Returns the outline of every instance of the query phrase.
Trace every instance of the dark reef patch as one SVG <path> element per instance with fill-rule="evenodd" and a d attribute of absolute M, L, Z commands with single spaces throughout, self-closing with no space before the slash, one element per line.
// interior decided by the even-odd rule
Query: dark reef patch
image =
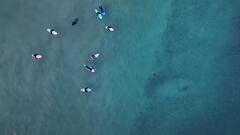
<path fill-rule="evenodd" d="M 166 72 L 160 71 L 156 73 L 154 73 L 152 74 L 147 81 L 144 88 L 144 94 L 145 94 L 147 98 L 151 98 L 155 95 L 158 94 L 158 90 L 161 90 L 161 86 L 162 86 L 168 83 L 171 83 L 172 80 L 173 82 L 178 80 L 182 81 L 181 80 L 187 81 L 183 78 L 187 78 L 182 74 L 181 74 L 174 72 L 170 72 L 164 71 Z M 190 86 L 189 87 L 188 83 L 184 83 L 186 84 L 176 84 L 179 85 L 177 89 L 176 90 L 180 92 L 184 92 L 188 90 Z"/>
<path fill-rule="evenodd" d="M 159 86 L 165 83 L 169 78 L 169 76 L 166 76 L 168 75 L 162 72 L 158 73 L 154 73 L 148 80 L 144 88 L 144 91 L 147 97 L 152 97 L 156 92 L 158 88 L 158 86 Z"/>

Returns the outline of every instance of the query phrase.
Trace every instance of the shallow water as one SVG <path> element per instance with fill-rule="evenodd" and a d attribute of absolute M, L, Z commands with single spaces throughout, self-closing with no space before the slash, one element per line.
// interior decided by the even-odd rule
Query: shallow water
<path fill-rule="evenodd" d="M 150 0 L 142 3 L 136 0 L 111 1 L 107 0 L 102 1 L 72 0 L 66 1 L 60 0 L 49 1 L 45 0 L 39 1 L 33 0 L 21 1 L 12 0 L 8 1 L 0 1 L 0 94 L 0 135 L 93 135 L 201 135 L 240 135 L 239 127 L 240 123 L 239 110 L 240 82 L 240 64 L 239 60 L 240 54 L 239 28 L 240 18 L 240 3 L 236 0 L 225 1 L 189 0 Z M 100 3 L 104 4 L 107 14 L 103 20 L 98 20 L 93 10 Z M 83 64 L 90 64 L 96 68 L 96 74 L 88 73 L 83 68 Z M 30 55 L 35 52 L 44 53 L 44 59 L 36 61 L 32 59 Z M 95 62 L 89 61 L 89 56 L 97 51 L 102 55 Z M 58 32 L 59 36 L 51 36 L 46 32 L 46 28 L 55 28 Z M 81 93 L 80 88 L 90 86 L 94 91 L 88 94 Z M 114 33 L 107 32 L 103 27 L 110 23 L 115 29 Z M 70 25 L 75 18 L 79 18 L 78 24 L 74 26 Z"/>

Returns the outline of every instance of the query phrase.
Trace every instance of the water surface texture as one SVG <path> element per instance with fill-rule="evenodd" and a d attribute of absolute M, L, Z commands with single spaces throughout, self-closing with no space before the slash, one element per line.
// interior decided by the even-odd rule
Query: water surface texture
<path fill-rule="evenodd" d="M 89 0 L 0 0 L 0 135 L 240 135 L 240 117 L 240 37 L 240 0 L 148 0 L 144 1 L 134 0 L 105 0 L 101 1 Z M 96 17 L 94 10 L 101 3 L 106 9 L 106 15 L 101 21 Z M 83 69 L 83 64 L 89 64 L 96 68 L 96 73 L 90 73 Z M 36 61 L 31 58 L 31 54 L 36 52 L 44 54 L 44 58 Z M 94 62 L 89 60 L 89 55 L 98 52 L 102 55 Z M 46 32 L 46 28 L 54 28 L 60 35 L 52 36 Z M 88 86 L 94 90 L 90 93 L 81 93 L 80 88 Z M 113 33 L 107 32 L 104 27 L 108 24 L 112 25 L 116 29 Z M 75 18 L 79 20 L 77 26 L 70 25 Z"/>

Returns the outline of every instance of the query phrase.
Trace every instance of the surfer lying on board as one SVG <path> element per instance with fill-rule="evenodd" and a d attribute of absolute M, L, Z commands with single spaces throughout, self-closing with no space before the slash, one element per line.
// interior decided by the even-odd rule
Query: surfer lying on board
<path fill-rule="evenodd" d="M 113 32 L 114 30 L 114 28 L 112 26 L 108 25 L 104 27 L 109 31 Z"/>
<path fill-rule="evenodd" d="M 88 93 L 89 92 L 93 90 L 88 87 L 84 87 L 86 88 L 82 88 L 81 91 L 84 92 Z"/>
<path fill-rule="evenodd" d="M 47 31 L 48 32 L 52 35 L 58 35 L 58 33 L 53 29 L 48 28 Z"/>
<path fill-rule="evenodd" d="M 96 14 L 99 19 L 102 19 L 104 15 L 105 17 L 106 13 L 101 5 L 100 4 L 99 9 L 101 10 L 95 9 L 94 10 Z"/>
<path fill-rule="evenodd" d="M 102 15 L 105 16 L 106 14 L 106 13 L 103 8 L 101 4 L 99 7 L 99 8 Z"/>
<path fill-rule="evenodd" d="M 78 18 L 76 18 L 72 23 L 72 25 L 76 25 L 78 22 Z"/>
<path fill-rule="evenodd" d="M 94 68 L 87 65 L 84 65 L 85 69 L 90 72 L 95 72 L 95 69 Z"/>
<path fill-rule="evenodd" d="M 43 55 L 38 53 L 34 53 L 33 55 L 32 53 L 32 58 L 37 59 L 42 59 Z"/>
<path fill-rule="evenodd" d="M 92 55 L 91 54 L 90 60 L 96 60 L 99 56 L 101 54 L 97 53 Z"/>

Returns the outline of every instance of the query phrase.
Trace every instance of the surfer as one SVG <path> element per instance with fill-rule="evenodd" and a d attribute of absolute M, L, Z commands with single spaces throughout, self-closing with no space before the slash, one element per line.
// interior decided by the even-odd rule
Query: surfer
<path fill-rule="evenodd" d="M 53 29 L 49 29 L 48 27 L 47 32 L 48 32 L 52 35 L 57 35 L 58 33 Z"/>
<path fill-rule="evenodd" d="M 83 88 L 81 90 L 82 92 L 86 92 L 86 93 L 91 91 L 93 90 L 88 87 Z"/>
<path fill-rule="evenodd" d="M 105 28 L 109 31 L 113 32 L 114 30 L 115 29 L 111 26 L 107 25 Z"/>
<path fill-rule="evenodd" d="M 100 12 L 104 17 L 106 14 L 102 6 L 102 5 L 99 6 Z"/>
<path fill-rule="evenodd" d="M 101 54 L 97 53 L 92 55 L 91 55 L 90 59 L 92 60 L 96 60 L 99 56 Z"/>
<path fill-rule="evenodd" d="M 76 25 L 78 23 L 78 19 L 76 18 L 72 23 L 72 25 Z"/>
<path fill-rule="evenodd" d="M 32 58 L 37 59 L 42 59 L 43 55 L 38 53 L 34 53 L 33 55 L 32 53 Z"/>
<path fill-rule="evenodd" d="M 106 13 L 103 8 L 101 4 L 98 8 L 99 8 L 99 10 L 97 9 L 94 10 L 97 16 L 99 19 L 102 19 L 104 15 L 105 17 Z M 100 10 L 100 11 L 99 10 Z"/>
<path fill-rule="evenodd" d="M 85 69 L 90 72 L 95 72 L 95 69 L 94 68 L 84 64 Z"/>

